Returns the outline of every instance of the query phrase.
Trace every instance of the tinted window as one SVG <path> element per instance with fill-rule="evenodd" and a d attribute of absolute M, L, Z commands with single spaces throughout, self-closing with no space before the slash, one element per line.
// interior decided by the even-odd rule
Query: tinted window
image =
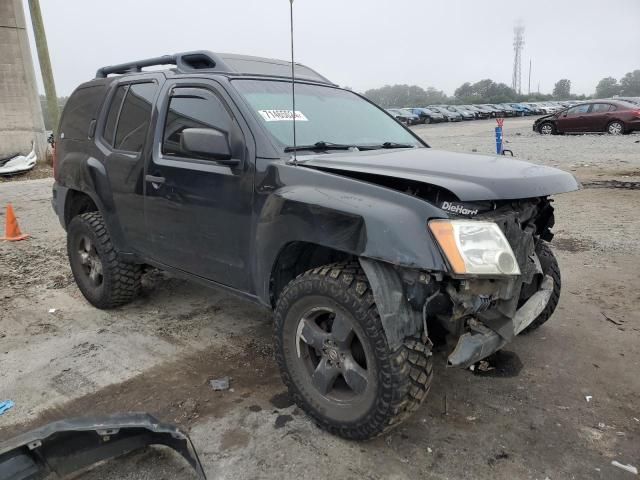
<path fill-rule="evenodd" d="M 116 149 L 134 152 L 141 152 L 144 145 L 147 131 L 149 126 L 153 101 L 157 88 L 156 83 L 143 83 L 130 85 L 123 104 L 119 118 L 115 138 L 114 148 Z"/>
<path fill-rule="evenodd" d="M 60 125 L 60 133 L 64 134 L 64 139 L 85 140 L 89 137 L 89 126 L 92 120 L 96 118 L 104 97 L 105 89 L 105 85 L 98 85 L 77 89 L 71 96 L 66 105 Z"/>
<path fill-rule="evenodd" d="M 124 85 L 118 88 L 112 100 L 107 117 L 103 135 L 104 139 L 111 145 L 113 145 L 114 136 L 117 118 L 128 86 Z"/>
<path fill-rule="evenodd" d="M 608 112 L 610 109 L 610 104 L 593 104 L 592 106 L 591 113 L 601 113 Z"/>
<path fill-rule="evenodd" d="M 590 105 L 591 104 L 583 104 L 585 105 L 581 105 L 568 109 L 566 114 L 570 116 L 583 114 L 588 112 Z"/>
<path fill-rule="evenodd" d="M 183 157 L 193 157 L 193 155 L 182 150 L 180 144 L 182 131 L 187 128 L 213 128 L 225 132 L 230 132 L 232 124 L 232 118 L 221 101 L 213 94 L 206 90 L 200 89 L 184 89 L 182 94 L 180 89 L 176 89 L 170 101 L 169 109 L 165 123 L 162 152 L 167 155 L 175 155 Z"/>

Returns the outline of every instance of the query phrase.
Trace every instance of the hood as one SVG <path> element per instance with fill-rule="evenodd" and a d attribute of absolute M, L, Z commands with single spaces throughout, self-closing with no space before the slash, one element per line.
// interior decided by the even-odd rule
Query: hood
<path fill-rule="evenodd" d="M 555 116 L 555 112 L 551 114 L 545 115 L 536 119 L 534 122 L 534 125 L 536 125 L 542 122 L 543 121 L 553 118 Z M 541 108 L 541 110 L 548 111 L 548 109 Z"/>
<path fill-rule="evenodd" d="M 413 148 L 325 154 L 298 157 L 299 166 L 317 169 L 340 175 L 362 177 L 362 174 L 410 180 L 443 188 L 451 192 L 461 201 L 500 200 L 532 198 L 578 190 L 581 186 L 572 175 L 559 169 L 534 164 L 503 156 L 490 156 L 449 152 L 430 148 Z"/>

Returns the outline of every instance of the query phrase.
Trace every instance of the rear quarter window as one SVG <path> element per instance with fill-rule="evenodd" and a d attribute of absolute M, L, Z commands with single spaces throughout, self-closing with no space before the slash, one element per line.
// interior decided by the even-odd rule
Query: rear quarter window
<path fill-rule="evenodd" d="M 60 124 L 60 130 L 61 138 L 75 140 L 87 140 L 89 136 L 89 129 L 91 121 L 96 119 L 104 98 L 106 87 L 105 85 L 97 85 L 83 87 L 75 90 L 67 102 L 63 114 Z"/>

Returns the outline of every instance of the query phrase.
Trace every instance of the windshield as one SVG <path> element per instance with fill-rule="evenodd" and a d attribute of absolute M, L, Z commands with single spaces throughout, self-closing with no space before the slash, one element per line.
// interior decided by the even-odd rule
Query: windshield
<path fill-rule="evenodd" d="M 295 83 L 296 105 L 296 145 L 313 145 L 317 143 L 363 146 L 377 146 L 393 144 L 404 144 L 412 146 L 423 146 L 418 140 L 395 120 L 373 105 L 350 91 L 318 85 Z M 291 82 L 264 80 L 236 79 L 232 83 L 256 112 L 271 135 L 285 147 L 293 145 Z"/>

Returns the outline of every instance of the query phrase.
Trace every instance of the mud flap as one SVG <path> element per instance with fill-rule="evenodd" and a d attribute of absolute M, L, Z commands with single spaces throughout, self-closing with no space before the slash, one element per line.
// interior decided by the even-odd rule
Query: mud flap
<path fill-rule="evenodd" d="M 181 455 L 193 468 L 201 479 L 206 478 L 197 454 L 189 437 L 174 426 L 160 423 L 151 415 L 139 413 L 128 413 L 101 417 L 81 418 L 57 421 L 15 437 L 0 444 L 0 480 L 22 480 L 43 478 L 53 472 L 61 478 L 84 469 L 98 462 L 117 457 L 129 452 L 152 445 L 163 445 L 171 448 Z"/>
<path fill-rule="evenodd" d="M 398 273 L 392 265 L 382 262 L 363 258 L 358 259 L 370 284 L 389 347 L 394 350 L 403 345 L 405 338 L 415 335 L 420 329 L 422 325 L 421 313 L 413 310 L 406 299 L 402 281 Z"/>

